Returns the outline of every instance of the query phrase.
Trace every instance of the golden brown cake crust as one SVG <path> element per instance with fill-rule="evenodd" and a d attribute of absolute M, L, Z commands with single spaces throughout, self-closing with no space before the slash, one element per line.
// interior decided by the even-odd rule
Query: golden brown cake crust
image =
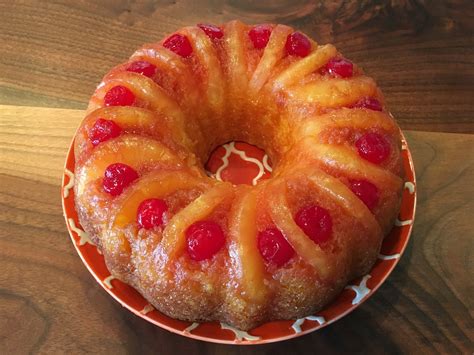
<path fill-rule="evenodd" d="M 91 98 L 87 114 L 75 138 L 76 176 L 75 194 L 79 221 L 103 253 L 111 274 L 135 287 L 158 310 L 171 317 L 191 321 L 220 321 L 245 330 L 271 320 L 299 318 L 320 310 L 337 295 L 350 280 L 368 273 L 376 260 L 383 238 L 391 229 L 400 207 L 402 184 L 399 128 L 384 106 L 384 99 L 375 82 L 354 65 L 349 75 L 333 75 L 326 65 L 333 58 L 344 58 L 332 45 L 320 45 L 307 37 L 294 54 L 288 47 L 288 40 L 296 31 L 284 25 L 266 25 L 271 34 L 266 45 L 259 49 L 249 34 L 254 27 L 233 21 L 217 27 L 222 36 L 213 38 L 198 26 L 186 27 L 175 32 L 188 40 L 191 48 L 170 49 L 166 43 L 170 36 L 160 42 L 146 45 L 135 52 L 127 63 L 117 66 L 106 75 Z M 255 186 L 234 185 L 209 178 L 202 167 L 209 154 L 216 146 L 232 140 L 245 141 L 266 149 L 274 164 L 273 177 Z M 189 225 L 202 220 L 211 221 L 224 231 L 225 245 L 210 258 L 200 261 L 191 259 L 186 248 L 186 232 Z M 331 238 L 326 242 L 314 243 L 294 221 L 299 210 L 316 205 L 331 214 Z M 258 243 L 258 234 L 269 228 L 278 228 L 294 251 L 294 255 L 281 266 L 262 258 Z M 136 217 L 138 203 L 148 198 L 159 198 L 166 201 L 168 208 L 164 224 L 151 229 L 138 228 Z M 105 169 L 115 163 L 127 164 L 137 172 L 138 178 L 115 197 L 105 191 L 102 184 Z M 99 119 L 114 121 L 120 128 L 120 134 L 95 145 L 91 144 L 91 129 Z M 363 157 L 361 138 L 373 139 L 382 139 L 386 153 L 382 162 L 377 156 Z M 128 88 L 135 101 L 130 105 L 107 105 L 109 92 L 118 86 Z M 375 187 L 377 200 L 373 205 L 355 192 L 354 184 L 361 181 Z M 151 75 L 129 71 L 130 65 L 139 61 L 151 63 L 155 69 Z"/>

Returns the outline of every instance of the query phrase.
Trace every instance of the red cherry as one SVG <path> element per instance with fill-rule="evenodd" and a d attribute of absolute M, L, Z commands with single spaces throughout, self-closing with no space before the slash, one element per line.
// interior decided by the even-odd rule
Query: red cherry
<path fill-rule="evenodd" d="M 131 90 L 124 86 L 119 85 L 114 87 L 113 87 L 105 94 L 104 99 L 104 106 L 131 106 L 135 100 L 135 96 Z"/>
<path fill-rule="evenodd" d="M 350 189 L 354 192 L 354 194 L 358 196 L 361 201 L 371 210 L 377 205 L 379 199 L 379 195 L 377 187 L 373 184 L 365 180 L 349 180 L 349 185 Z"/>
<path fill-rule="evenodd" d="M 198 24 L 197 26 L 204 31 L 207 36 L 211 39 L 213 40 L 222 38 L 224 34 L 222 30 L 218 27 L 214 25 L 210 24 Z"/>
<path fill-rule="evenodd" d="M 296 224 L 303 230 L 305 234 L 317 244 L 323 243 L 330 239 L 332 235 L 332 219 L 328 211 L 321 207 L 315 205 L 311 205 L 302 209 L 296 214 L 295 219 Z"/>
<path fill-rule="evenodd" d="M 217 223 L 210 221 L 198 221 L 189 226 L 186 231 L 187 249 L 189 256 L 194 260 L 199 261 L 209 259 L 223 247 L 225 243 L 225 237 L 221 228 Z"/>
<path fill-rule="evenodd" d="M 391 148 L 390 143 L 380 134 L 371 132 L 363 135 L 356 141 L 355 146 L 357 147 L 359 155 L 364 159 L 369 161 L 375 164 L 379 164 L 388 158 L 389 154 L 390 156 Z"/>
<path fill-rule="evenodd" d="M 248 35 L 254 46 L 254 48 L 258 49 L 262 49 L 263 48 L 267 45 L 271 35 L 272 29 L 269 25 L 258 25 L 254 27 L 249 31 Z"/>
<path fill-rule="evenodd" d="M 295 32 L 287 36 L 287 40 L 285 45 L 287 54 L 302 57 L 306 57 L 311 51 L 311 44 L 308 38 L 303 34 L 299 32 Z"/>
<path fill-rule="evenodd" d="M 103 180 L 103 187 L 105 191 L 113 196 L 120 195 L 125 188 L 129 186 L 132 182 L 138 178 L 138 173 L 131 167 L 125 164 L 120 163 L 116 163 L 110 165 L 106 168 Z"/>
<path fill-rule="evenodd" d="M 156 66 L 146 61 L 136 61 L 129 64 L 126 70 L 130 72 L 133 72 L 141 74 L 147 77 L 151 77 L 155 74 L 156 70 Z"/>
<path fill-rule="evenodd" d="M 88 134 L 91 142 L 94 146 L 98 145 L 100 143 L 116 137 L 120 135 L 122 130 L 114 121 L 101 118 L 99 118 L 94 125 L 90 130 Z"/>
<path fill-rule="evenodd" d="M 164 224 L 164 218 L 167 211 L 168 207 L 165 201 L 161 199 L 152 198 L 142 201 L 137 210 L 137 222 L 140 227 L 146 229 L 151 229 L 160 226 Z"/>
<path fill-rule="evenodd" d="M 345 78 L 350 77 L 353 75 L 353 63 L 350 61 L 344 58 L 333 58 L 325 65 L 325 70 L 333 76 Z"/>
<path fill-rule="evenodd" d="M 364 108 L 376 111 L 382 111 L 383 108 L 381 103 L 380 102 L 380 101 L 375 98 L 369 97 L 364 97 L 350 107 L 355 108 Z"/>
<path fill-rule="evenodd" d="M 182 57 L 186 57 L 190 56 L 193 51 L 193 49 L 189 40 L 186 36 L 177 33 L 172 35 L 165 40 L 163 44 L 164 47 L 172 51 Z"/>
<path fill-rule="evenodd" d="M 281 232 L 281 231 L 276 228 L 267 228 L 266 230 L 259 232 L 258 237 L 258 248 L 264 260 L 269 263 L 272 263 L 279 267 L 283 265 L 292 258 L 294 254 L 294 250 L 285 238 Z"/>

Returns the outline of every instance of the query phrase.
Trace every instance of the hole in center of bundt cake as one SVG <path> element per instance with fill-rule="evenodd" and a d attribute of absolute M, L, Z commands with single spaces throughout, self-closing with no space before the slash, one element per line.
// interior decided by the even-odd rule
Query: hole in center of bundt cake
<path fill-rule="evenodd" d="M 206 170 L 210 176 L 218 180 L 231 182 L 236 185 L 242 184 L 255 185 L 260 181 L 271 177 L 272 165 L 269 156 L 259 147 L 243 142 L 230 142 L 217 147 L 210 155 L 208 160 L 205 165 Z"/>

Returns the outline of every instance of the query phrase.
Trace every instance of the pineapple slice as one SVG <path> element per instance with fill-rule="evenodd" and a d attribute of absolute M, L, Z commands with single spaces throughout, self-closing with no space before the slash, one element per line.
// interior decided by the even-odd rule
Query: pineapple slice
<path fill-rule="evenodd" d="M 111 120 L 117 124 L 123 131 L 131 133 L 139 133 L 156 138 L 173 147 L 177 148 L 181 146 L 188 148 L 192 148 L 186 145 L 188 140 L 184 132 L 178 130 L 174 125 L 170 124 L 169 119 L 161 115 L 139 107 L 120 106 L 114 107 L 106 107 L 98 109 L 89 114 L 84 121 L 76 137 L 75 144 L 75 152 L 80 165 L 92 152 L 94 148 L 90 142 L 89 137 L 89 133 L 96 121 L 100 118 Z"/>
<path fill-rule="evenodd" d="M 270 77 L 272 70 L 279 60 L 283 58 L 285 54 L 285 45 L 287 37 L 293 30 L 290 27 L 282 25 L 277 25 L 272 32 L 268 43 L 265 49 L 262 57 L 255 71 L 254 72 L 249 84 L 249 88 L 253 95 L 257 94 Z"/>
<path fill-rule="evenodd" d="M 330 168 L 344 172 L 349 176 L 360 179 L 372 181 L 377 181 L 387 189 L 398 191 L 402 183 L 402 179 L 398 176 L 383 168 L 360 158 L 356 152 L 344 146 L 331 145 L 323 144 L 319 144 L 314 137 L 306 137 L 295 147 L 296 151 L 293 153 L 293 157 L 298 156 L 297 161 L 302 162 L 305 166 L 308 161 L 315 160 L 320 162 Z"/>
<path fill-rule="evenodd" d="M 110 120 L 112 120 L 125 130 L 130 130 L 135 129 L 151 135 L 158 131 L 160 132 L 168 130 L 167 123 L 162 116 L 159 116 L 148 110 L 142 108 L 129 106 L 116 106 L 112 107 L 106 107 L 96 110 L 87 116 L 84 123 L 84 128 L 91 128 L 98 118 L 104 118 Z"/>
<path fill-rule="evenodd" d="M 240 279 L 240 285 L 244 288 L 245 294 L 251 302 L 262 303 L 265 298 L 266 292 L 266 287 L 264 283 L 264 271 L 265 269 L 261 255 L 259 253 L 257 243 L 256 203 L 257 197 L 257 191 L 253 190 L 249 190 L 237 199 L 234 203 L 230 214 L 229 221 L 230 229 L 229 233 L 234 242 L 235 253 L 230 252 L 238 259 L 237 263 L 240 267 L 237 275 Z"/>
<path fill-rule="evenodd" d="M 171 261 L 180 252 L 185 249 L 185 230 L 192 224 L 207 217 L 222 201 L 233 193 L 233 188 L 231 184 L 227 183 L 221 183 L 208 190 L 171 218 L 163 233 L 162 245 L 165 252 Z"/>
<path fill-rule="evenodd" d="M 88 109 L 88 113 L 102 106 L 105 94 L 112 88 L 119 85 L 128 88 L 135 96 L 139 101 L 145 104 L 147 108 L 161 113 L 168 117 L 172 118 L 174 123 L 184 129 L 184 113 L 176 102 L 168 96 L 164 90 L 151 79 L 143 75 L 137 73 L 125 71 L 114 72 L 107 76 L 107 80 L 103 81 L 98 87 L 91 99 Z"/>
<path fill-rule="evenodd" d="M 322 249 L 309 238 L 305 234 L 295 222 L 293 218 L 293 214 L 288 205 L 286 197 L 286 184 L 281 180 L 280 183 L 275 183 L 271 185 L 270 191 L 268 191 L 269 200 L 270 214 L 274 223 L 282 232 L 289 243 L 300 257 L 317 270 L 320 277 L 324 280 L 330 278 L 334 271 L 331 267 L 331 263 L 328 262 L 326 255 Z"/>
<path fill-rule="evenodd" d="M 124 227 L 136 221 L 137 211 L 139 204 L 144 200 L 150 198 L 160 198 L 179 189 L 186 189 L 194 187 L 200 183 L 199 179 L 185 171 L 154 171 L 140 179 L 133 188 L 126 191 L 116 201 L 114 213 L 111 213 L 112 218 L 109 223 L 109 228 L 103 229 L 107 234 L 107 238 L 102 238 L 102 243 L 104 248 L 108 254 L 125 257 L 129 257 L 131 250 L 130 244 L 124 232 Z"/>
<path fill-rule="evenodd" d="M 198 27 L 186 27 L 180 32 L 189 39 L 193 47 L 193 51 L 200 63 L 200 67 L 205 68 L 207 79 L 207 97 L 210 109 L 214 111 L 220 112 L 223 110 L 224 100 L 224 84 L 222 71 L 220 62 L 217 55 L 215 47 L 211 39 Z"/>
<path fill-rule="evenodd" d="M 242 38 L 248 34 L 244 24 L 239 21 L 231 21 L 226 24 L 224 32 L 225 33 L 225 37 L 224 47 L 228 57 L 225 61 L 226 65 L 228 85 L 227 90 L 229 91 L 230 97 L 235 97 L 240 92 L 246 92 L 248 84 L 247 61 L 245 53 L 245 45 Z"/>
<path fill-rule="evenodd" d="M 290 97 L 299 101 L 304 101 L 308 103 L 314 103 L 328 108 L 346 106 L 354 103 L 362 97 L 376 97 L 378 93 L 376 84 L 373 79 L 363 76 L 346 79 L 335 78 L 328 80 L 320 80 L 311 82 L 301 86 L 295 86 L 287 91 Z"/>
<path fill-rule="evenodd" d="M 394 134 L 398 132 L 398 128 L 393 120 L 385 113 L 377 111 L 358 109 L 352 109 L 342 108 L 342 109 L 304 121 L 295 134 L 296 137 L 312 136 L 317 137 L 321 131 L 328 129 L 348 127 L 355 130 L 378 129 L 382 130 L 388 133 Z"/>
<path fill-rule="evenodd" d="M 330 44 L 318 47 L 316 50 L 306 57 L 289 65 L 282 73 L 277 76 L 273 83 L 273 89 L 282 89 L 294 85 L 308 75 L 316 71 L 327 63 L 329 59 L 335 56 L 337 52 L 335 47 Z"/>
<path fill-rule="evenodd" d="M 153 64 L 158 68 L 166 72 L 170 72 L 179 77 L 182 77 L 183 74 L 190 74 L 188 67 L 185 63 L 180 56 L 169 50 L 165 49 L 160 45 L 154 43 L 152 44 L 147 44 L 138 50 L 131 56 L 130 60 L 132 61 L 145 60 Z"/>
<path fill-rule="evenodd" d="M 197 108 L 202 108 L 202 96 L 200 90 L 195 90 L 199 84 L 199 80 L 195 75 L 191 67 L 177 54 L 165 48 L 160 43 L 152 43 L 144 46 L 133 54 L 129 61 L 145 61 L 157 66 L 156 74 L 153 79 L 159 85 L 172 97 L 176 100 L 182 109 L 188 114 Z M 104 81 L 108 78 L 107 76 Z"/>
<path fill-rule="evenodd" d="M 115 214 L 115 218 L 111 222 L 111 228 L 121 228 L 136 220 L 137 209 L 141 202 L 147 199 L 154 198 L 161 198 L 175 191 L 179 190 L 190 189 L 202 183 L 200 178 L 182 170 L 176 171 L 155 171 L 145 176 L 137 182 L 133 189 L 126 191 L 117 203 L 118 209 Z"/>
<path fill-rule="evenodd" d="M 319 191 L 324 191 L 326 195 L 332 199 L 350 216 L 351 216 L 363 226 L 363 231 L 352 236 L 352 238 L 344 238 L 341 243 L 350 244 L 342 248 L 340 254 L 337 258 L 342 261 L 342 264 L 336 264 L 336 268 L 341 267 L 345 264 L 344 260 L 350 260 L 352 265 L 348 270 L 358 270 L 357 273 L 364 269 L 368 258 L 374 262 L 381 245 L 384 235 L 382 228 L 376 218 L 362 201 L 345 185 L 339 180 L 319 170 L 313 170 L 309 175 L 307 171 L 303 172 Z M 347 254 L 351 251 L 352 254 Z"/>
<path fill-rule="evenodd" d="M 295 222 L 284 193 L 278 193 L 272 189 L 270 204 L 270 212 L 273 220 L 295 250 L 305 261 L 316 269 L 323 280 L 329 280 L 334 274 L 342 274 L 348 259 L 358 265 L 358 260 L 347 254 L 349 250 L 363 249 L 370 250 L 366 245 L 380 245 L 383 237 L 383 232 L 375 217 L 360 199 L 355 195 L 338 179 L 312 167 L 294 172 L 294 176 L 306 177 L 318 191 L 323 193 L 338 204 L 347 213 L 364 226 L 364 233 L 360 237 L 342 241 L 342 243 L 353 243 L 352 247 L 342 248 L 336 258 L 339 262 L 333 263 L 334 256 L 327 255 L 320 247 L 311 241 L 304 233 Z M 285 188 L 281 182 L 276 188 L 280 190 Z M 357 255 L 365 255 L 362 251 Z"/>
<path fill-rule="evenodd" d="M 76 194 L 81 197 L 87 185 L 91 182 L 102 177 L 106 168 L 113 163 L 122 163 L 130 166 L 138 171 L 144 167 L 158 163 L 168 164 L 178 166 L 182 165 L 181 159 L 176 156 L 175 153 L 161 143 L 153 139 L 134 135 L 123 135 L 119 137 L 103 143 L 95 149 L 91 156 L 82 167 L 78 169 L 76 176 L 77 180 L 76 188 L 77 186 Z"/>
<path fill-rule="evenodd" d="M 350 215 L 361 222 L 369 231 L 373 231 L 372 237 L 380 237 L 382 232 L 380 227 L 374 216 L 363 202 L 344 184 L 340 180 L 329 175 L 320 170 L 313 169 L 309 175 L 307 170 L 302 173 L 321 191 L 323 191 L 334 200 Z"/>

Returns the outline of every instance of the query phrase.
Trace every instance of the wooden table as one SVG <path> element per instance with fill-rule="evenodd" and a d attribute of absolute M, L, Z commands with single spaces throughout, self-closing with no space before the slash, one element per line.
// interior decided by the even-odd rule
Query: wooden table
<path fill-rule="evenodd" d="M 415 1 L 392 1 L 392 5 L 337 1 L 329 5 L 322 2 L 291 8 L 277 16 L 248 6 L 231 7 L 236 1 L 194 1 L 128 2 L 124 1 L 44 3 L 3 1 L 0 6 L 0 105 L 0 140 L 0 353 L 56 352 L 152 353 L 268 353 L 272 354 L 358 352 L 473 352 L 473 234 L 471 220 L 474 216 L 474 135 L 441 132 L 474 133 L 474 72 L 473 7 L 470 1 L 433 2 L 424 6 Z M 93 279 L 78 257 L 69 239 L 62 215 L 59 186 L 65 154 L 72 135 L 82 116 L 88 98 L 103 73 L 113 65 L 123 60 L 141 43 L 155 40 L 183 25 L 198 22 L 222 22 L 233 18 L 254 22 L 279 21 L 295 26 L 324 42 L 332 42 L 378 80 L 393 112 L 405 130 L 414 158 L 418 181 L 418 205 L 413 235 L 407 250 L 392 275 L 373 297 L 352 313 L 329 327 L 297 339 L 281 343 L 245 348 L 204 343 L 169 333 L 136 317 L 110 298 Z"/>

